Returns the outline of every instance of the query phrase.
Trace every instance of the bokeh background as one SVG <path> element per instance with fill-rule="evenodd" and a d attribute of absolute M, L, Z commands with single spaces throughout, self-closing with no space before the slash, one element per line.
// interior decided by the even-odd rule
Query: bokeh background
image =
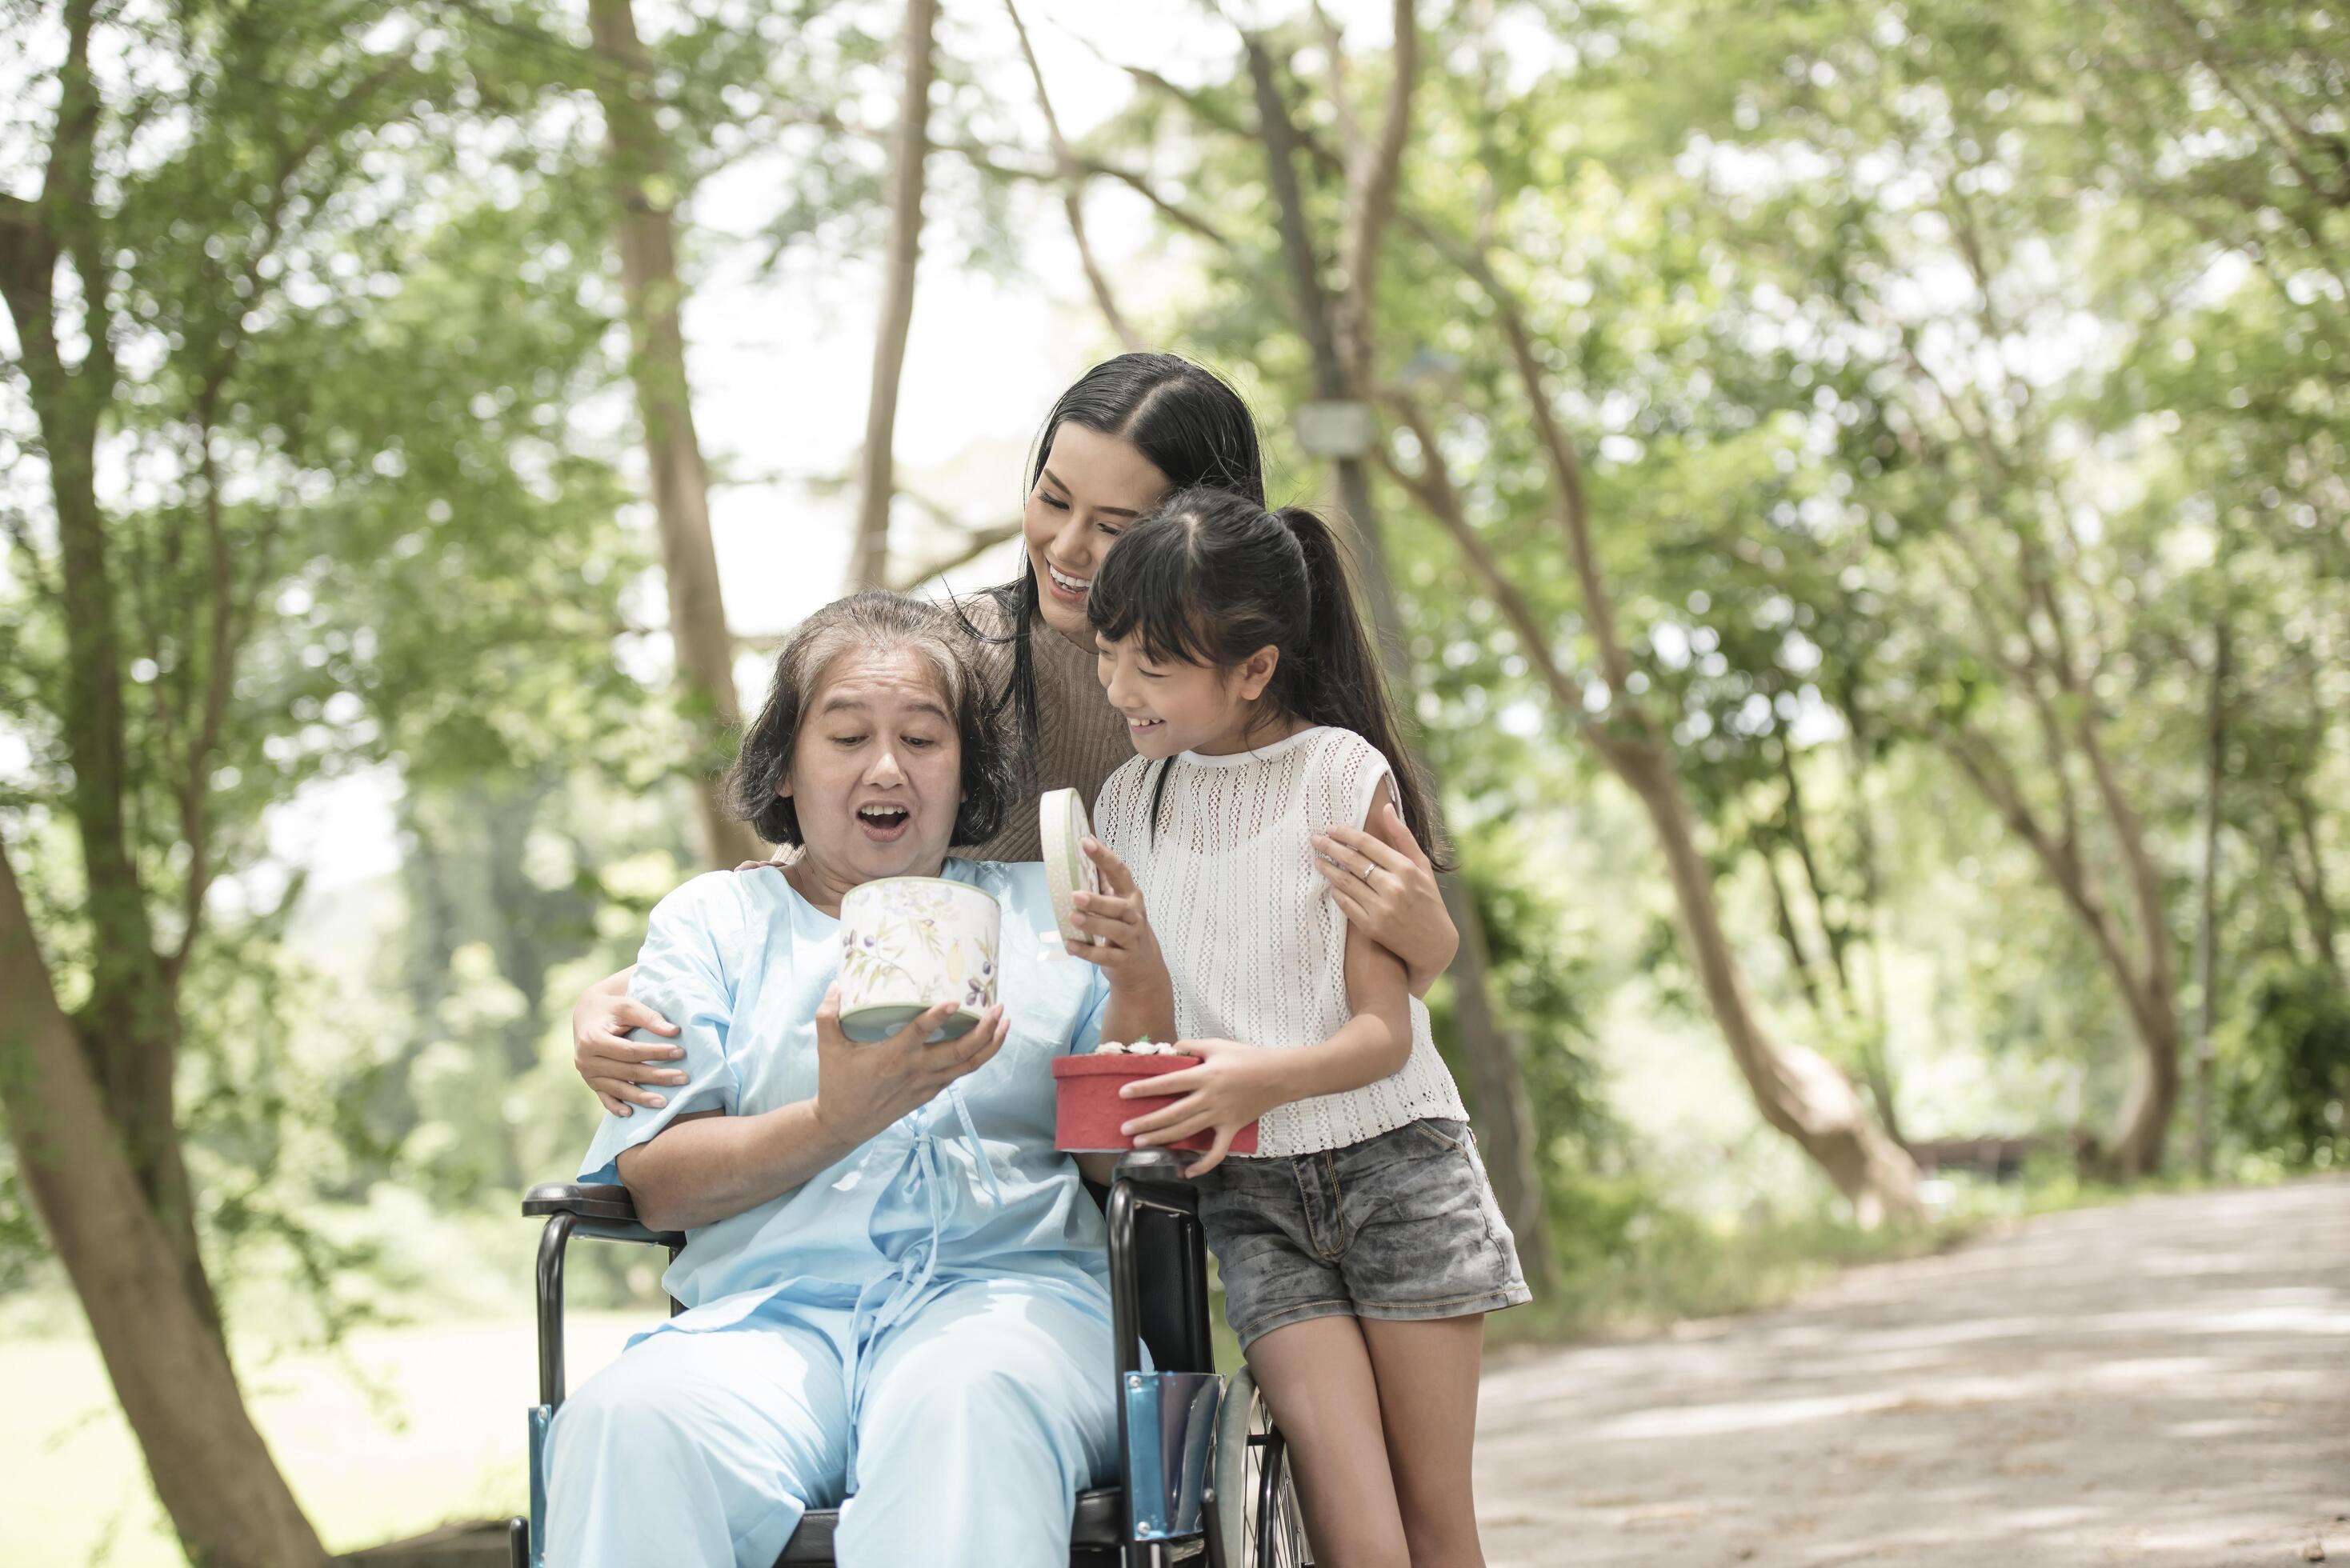
<path fill-rule="evenodd" d="M 1431 1001 L 1542 1291 L 1498 1335 L 1631 1331 L 1782 1299 L 1843 1262 L 1937 1247 L 1993 1219 L 2158 1185 L 2270 1182 L 2350 1158 L 2350 1002 L 2344 987 L 2350 681 L 2350 23 L 2335 6 L 2271 0 L 1702 0 L 1102 5 L 752 0 L 6 0 L 0 20 L 0 1306 L 10 1562 L 172 1563 L 247 1529 L 234 1479 L 279 1474 L 331 1551 L 518 1508 L 532 1371 L 522 1185 L 569 1174 L 597 1112 L 570 1066 L 569 1009 L 582 986 L 629 961 L 652 901 L 742 846 L 706 810 L 737 708 L 796 618 L 856 582 L 963 591 L 1010 576 L 1029 449 L 1058 389 L 1121 347 L 1169 348 L 1214 366 L 1258 411 L 1281 498 L 1346 512 L 1460 850 L 1470 950 Z M 650 1264 L 583 1252 L 575 1382 L 660 1300 Z M 158 1503 L 161 1478 L 230 1499 L 207 1523 Z"/>

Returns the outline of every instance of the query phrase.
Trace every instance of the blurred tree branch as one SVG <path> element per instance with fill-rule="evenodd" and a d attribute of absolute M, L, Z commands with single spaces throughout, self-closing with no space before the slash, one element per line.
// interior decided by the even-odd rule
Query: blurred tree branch
<path fill-rule="evenodd" d="M 859 459 L 857 515 L 846 582 L 851 589 L 881 585 L 887 576 L 889 515 L 894 493 L 894 436 L 896 413 L 920 254 L 925 169 L 930 148 L 930 91 L 935 74 L 933 34 L 938 12 L 937 0 L 907 0 L 899 43 L 902 78 L 898 123 L 891 141 L 888 192 L 889 226 L 884 258 L 884 286 L 874 349 L 864 441 Z"/>
<path fill-rule="evenodd" d="M 733 655 L 710 524 L 708 474 L 693 418 L 681 324 L 683 288 L 677 264 L 674 209 L 680 192 L 670 171 L 670 152 L 645 86 L 650 70 L 629 0 L 590 0 L 589 17 L 597 55 L 608 67 L 595 76 L 604 115 L 616 233 L 633 352 L 631 366 L 661 547 L 672 644 L 692 755 L 711 758 L 691 767 L 704 864 L 721 867 L 762 856 L 755 836 L 726 810 L 717 784 L 715 749 L 741 721 Z"/>
<path fill-rule="evenodd" d="M 1041 67 L 1015 0 L 1004 0 L 1045 123 L 1066 222 L 1084 273 L 1097 306 L 1113 334 L 1127 351 L 1138 351 L 1146 346 L 1118 307 L 1107 277 L 1100 266 L 1088 239 L 1084 214 L 1085 173 L 1063 132 Z"/>
<path fill-rule="evenodd" d="M 942 553 L 916 561 L 893 562 L 893 574 L 888 585 L 894 591 L 908 592 L 955 568 L 968 564 L 993 548 L 1021 535 L 1024 524 L 1018 520 L 969 530 L 960 542 Z"/>

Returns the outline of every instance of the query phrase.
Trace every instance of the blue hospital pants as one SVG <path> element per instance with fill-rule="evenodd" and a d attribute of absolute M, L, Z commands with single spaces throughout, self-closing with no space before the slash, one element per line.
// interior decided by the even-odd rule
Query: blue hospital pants
<path fill-rule="evenodd" d="M 999 1281 L 969 1281 L 928 1300 L 868 1345 L 857 1436 L 858 1493 L 847 1502 L 835 1548 L 841 1568 L 970 1564 L 972 1568 L 1066 1568 L 1075 1496 L 1115 1467 L 1116 1419 L 1109 1326 L 1064 1299 Z M 831 1338 L 767 1310 L 722 1329 L 655 1333 L 593 1377 L 560 1408 L 549 1438 L 548 1568 L 644 1568 L 668 1564 L 770 1568 L 806 1509 L 838 1505 L 847 1475 L 849 1423 L 846 1370 Z"/>

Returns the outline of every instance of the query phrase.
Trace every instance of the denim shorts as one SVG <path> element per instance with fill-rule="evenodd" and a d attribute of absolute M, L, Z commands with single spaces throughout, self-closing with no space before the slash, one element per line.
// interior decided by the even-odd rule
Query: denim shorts
<path fill-rule="evenodd" d="M 1348 1147 L 1295 1157 L 1230 1158 L 1198 1180 L 1201 1216 L 1208 1243 L 1217 1258 L 1229 1322 L 1243 1347 L 1272 1330 L 1317 1317 L 1341 1315 L 1386 1320 L 1430 1320 L 1482 1314 L 1530 1301 L 1510 1231 L 1492 1195 L 1472 1134 L 1461 1121 L 1419 1119 Z"/>

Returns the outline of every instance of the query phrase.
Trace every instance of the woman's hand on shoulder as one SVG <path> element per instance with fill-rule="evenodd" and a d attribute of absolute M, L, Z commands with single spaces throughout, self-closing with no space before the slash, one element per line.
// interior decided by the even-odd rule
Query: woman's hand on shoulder
<path fill-rule="evenodd" d="M 1178 1052 L 1201 1058 L 1200 1065 L 1128 1083 L 1118 1090 L 1122 1099 L 1178 1097 L 1173 1103 L 1124 1123 L 1121 1130 L 1140 1148 L 1170 1145 L 1212 1127 L 1214 1136 L 1211 1148 L 1184 1175 L 1200 1177 L 1222 1162 L 1237 1132 L 1289 1098 L 1276 1081 L 1277 1053 L 1241 1042 L 1209 1038 L 1179 1041 Z"/>
<path fill-rule="evenodd" d="M 686 1084 L 691 1075 L 661 1064 L 683 1057 L 683 1048 L 629 1040 L 627 1033 L 635 1028 L 663 1035 L 676 1035 L 679 1029 L 658 1012 L 629 997 L 625 991 L 631 970 L 624 970 L 584 990 L 572 1013 L 575 1067 L 608 1112 L 622 1118 L 632 1115 L 632 1105 L 660 1109 L 667 1100 L 646 1085 Z"/>
<path fill-rule="evenodd" d="M 1461 939 L 1445 904 L 1431 863 L 1404 823 L 1383 785 L 1379 802 L 1369 817 L 1373 830 L 1338 824 L 1313 839 L 1317 867 L 1350 921 L 1403 961 L 1411 994 L 1422 997 L 1452 961 Z"/>

